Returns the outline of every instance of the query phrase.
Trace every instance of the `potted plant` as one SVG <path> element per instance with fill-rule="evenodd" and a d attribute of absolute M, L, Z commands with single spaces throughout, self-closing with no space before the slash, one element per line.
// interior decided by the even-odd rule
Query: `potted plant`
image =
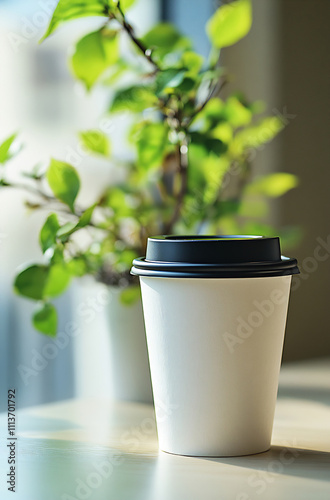
<path fill-rule="evenodd" d="M 130 114 L 130 120 L 127 135 L 131 156 L 129 161 L 114 158 L 111 154 L 111 138 L 101 130 L 80 131 L 80 140 L 92 155 L 101 155 L 118 164 L 118 168 L 125 171 L 125 179 L 121 184 L 107 186 L 102 194 L 91 206 L 81 207 L 75 202 L 80 188 L 79 174 L 73 166 L 58 159 L 52 159 L 46 169 L 35 169 L 24 174 L 31 180 L 18 184 L 33 196 L 27 203 L 31 209 L 46 209 L 48 214 L 40 233 L 40 243 L 44 256 L 44 263 L 30 265 L 18 274 L 15 281 L 15 292 L 38 303 L 33 318 L 35 328 L 46 335 L 55 336 L 57 329 L 57 312 L 51 300 L 65 291 L 73 278 L 91 275 L 98 281 L 117 290 L 118 307 L 127 307 L 121 317 L 129 317 L 130 310 L 134 316 L 127 321 L 143 332 L 143 325 L 138 284 L 129 272 L 133 258 L 144 254 L 148 235 L 168 233 L 238 233 L 261 232 L 268 235 L 275 231 L 263 221 L 267 207 L 264 198 L 280 196 L 297 184 L 296 177 L 286 173 L 274 173 L 255 178 L 250 159 L 257 149 L 277 135 L 285 125 L 277 116 L 255 119 L 262 111 L 261 103 L 251 103 L 239 92 L 223 98 L 222 91 L 229 77 L 218 62 L 220 50 L 237 42 L 248 33 L 252 20 L 250 0 L 237 0 L 218 8 L 206 26 L 212 48 L 208 62 L 192 48 L 192 42 L 171 24 L 159 23 L 140 37 L 128 20 L 126 12 L 134 1 L 96 0 L 89 1 L 59 0 L 44 39 L 51 35 L 61 24 L 83 16 L 101 16 L 104 20 L 100 28 L 86 35 L 77 42 L 70 63 L 74 76 L 90 91 L 98 84 L 115 91 L 109 112 L 113 114 Z M 0 162 L 4 165 L 1 186 L 8 188 L 18 186 L 10 178 L 6 165 L 13 153 L 14 135 L 4 141 L 0 147 Z M 129 40 L 130 53 L 121 53 L 120 42 L 123 37 Z M 141 367 L 147 364 L 144 335 L 142 333 L 143 351 Z M 86 234 L 84 247 L 76 240 L 80 232 Z M 121 359 L 116 366 L 128 366 Z M 141 383 L 150 390 L 149 381 Z M 137 376 L 132 368 L 132 381 Z M 134 399 L 147 399 L 137 394 Z M 150 377 L 146 369 L 143 378 Z M 130 330 L 128 338 L 135 334 Z M 115 328 L 119 327 L 118 317 Z"/>

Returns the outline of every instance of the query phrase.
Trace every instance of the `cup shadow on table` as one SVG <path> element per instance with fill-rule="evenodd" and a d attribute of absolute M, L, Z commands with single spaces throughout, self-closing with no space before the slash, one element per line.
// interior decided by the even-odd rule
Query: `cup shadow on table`
<path fill-rule="evenodd" d="M 266 452 L 253 455 L 238 457 L 226 457 L 222 458 L 204 457 L 201 459 L 224 464 L 251 469 L 255 471 L 300 477 L 325 481 L 330 481 L 330 452 L 326 452 L 289 447 L 277 446 L 273 446 Z"/>

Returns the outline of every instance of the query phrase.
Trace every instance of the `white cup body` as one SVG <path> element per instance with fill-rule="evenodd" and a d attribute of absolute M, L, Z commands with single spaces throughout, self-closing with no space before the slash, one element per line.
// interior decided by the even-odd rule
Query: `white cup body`
<path fill-rule="evenodd" d="M 252 454 L 266 451 L 270 446 L 289 296 L 291 276 L 254 278 L 178 278 L 144 277 L 140 278 L 153 389 L 160 450 L 176 454 L 198 456 L 234 456 Z"/>

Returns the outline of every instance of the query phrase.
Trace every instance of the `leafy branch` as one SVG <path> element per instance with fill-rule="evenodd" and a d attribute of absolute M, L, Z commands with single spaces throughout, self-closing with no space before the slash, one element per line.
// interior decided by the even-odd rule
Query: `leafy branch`
<path fill-rule="evenodd" d="M 156 71 L 160 71 L 160 68 L 157 63 L 153 60 L 152 55 L 152 51 L 143 44 L 141 40 L 137 38 L 134 29 L 127 21 L 124 13 L 121 8 L 120 1 L 118 1 L 117 6 L 118 11 L 121 16 L 111 14 L 108 20 L 111 20 L 114 16 L 117 21 L 121 24 L 123 28 L 130 38 L 133 43 L 139 50 L 147 60 L 151 64 L 153 65 Z"/>
<path fill-rule="evenodd" d="M 133 258 L 144 255 L 148 236 L 162 233 L 231 232 L 244 233 L 273 231 L 262 221 L 267 209 L 264 198 L 280 196 L 297 185 L 297 178 L 284 172 L 252 178 L 250 161 L 253 154 L 282 130 L 284 125 L 277 116 L 268 117 L 255 121 L 261 107 L 238 93 L 230 94 L 225 100 L 219 97 L 228 78 L 219 67 L 219 51 L 243 38 L 249 31 L 252 19 L 250 0 L 236 0 L 219 6 L 205 27 L 212 47 L 208 62 L 195 51 L 190 40 L 169 23 L 160 22 L 139 38 L 125 13 L 135 0 L 59 0 L 43 40 L 55 32 L 60 25 L 81 17 L 99 16 L 105 19 L 102 27 L 78 39 L 69 62 L 74 76 L 90 92 L 98 85 L 114 90 L 110 107 L 107 111 L 112 116 L 131 113 L 133 125 L 126 132 L 132 154 L 130 160 L 118 160 L 113 141 L 114 125 L 111 121 L 108 131 L 98 128 L 79 132 L 80 147 L 93 156 L 116 164 L 125 177 L 120 183 L 104 187 L 103 194 L 84 210 L 77 202 L 81 184 L 78 173 L 72 165 L 59 160 L 51 160 L 44 176 L 35 171 L 29 175 L 32 183 L 8 181 L 9 163 L 19 151 L 15 146 L 16 133 L 0 144 L 1 188 L 19 188 L 38 199 L 38 203 L 29 203 L 30 208 L 51 210 L 40 231 L 39 240 L 44 259 L 42 264 L 29 265 L 15 278 L 15 290 L 21 295 L 39 303 L 32 322 L 41 333 L 55 336 L 57 328 L 57 313 L 51 301 L 66 290 L 73 278 L 88 274 L 105 283 L 126 288 L 136 283 L 129 273 Z M 121 35 L 127 36 L 131 42 L 134 58 L 121 53 Z M 83 232 L 86 240 L 83 248 L 78 242 L 76 232 Z M 147 64 L 136 64 L 140 55 Z"/>

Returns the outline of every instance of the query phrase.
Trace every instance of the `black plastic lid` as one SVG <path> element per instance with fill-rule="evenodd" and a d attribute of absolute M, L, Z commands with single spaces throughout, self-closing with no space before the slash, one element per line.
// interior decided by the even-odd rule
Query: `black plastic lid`
<path fill-rule="evenodd" d="M 296 259 L 281 256 L 279 237 L 247 236 L 232 235 L 228 236 L 157 236 L 148 238 L 146 258 L 141 257 L 133 261 L 132 274 L 140 276 L 179 278 L 228 278 L 282 276 L 295 274 L 299 273 Z"/>

